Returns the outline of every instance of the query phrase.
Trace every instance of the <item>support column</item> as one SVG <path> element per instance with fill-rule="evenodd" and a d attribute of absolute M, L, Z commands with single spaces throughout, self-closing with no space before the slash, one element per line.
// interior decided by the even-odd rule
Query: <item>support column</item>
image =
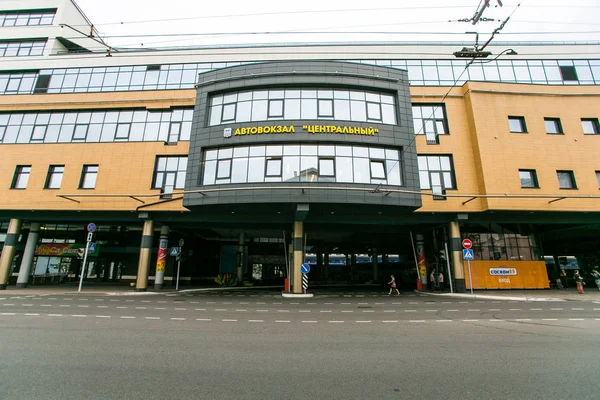
<path fill-rule="evenodd" d="M 24 252 L 19 271 L 16 287 L 19 288 L 26 288 L 28 283 L 28 279 L 30 274 L 33 263 L 33 259 L 39 236 L 40 228 L 40 223 L 31 223 L 29 232 Z"/>
<path fill-rule="evenodd" d="M 162 226 L 161 228 L 157 261 L 156 266 L 155 278 L 154 285 L 154 289 L 160 290 L 164 284 L 164 279 L 167 257 L 168 250 L 168 246 L 169 226 Z"/>
<path fill-rule="evenodd" d="M 295 221 L 294 224 L 293 241 L 294 253 L 292 269 L 293 268 L 292 274 L 293 278 L 292 287 L 292 293 L 303 293 L 302 284 L 302 274 L 300 268 L 304 260 L 304 235 L 303 222 Z"/>
<path fill-rule="evenodd" d="M 375 284 L 378 280 L 378 257 L 377 250 L 378 249 L 374 248 L 372 250 L 372 256 L 373 276 L 373 281 Z"/>
<path fill-rule="evenodd" d="M 140 248 L 140 252 L 136 284 L 136 290 L 141 291 L 146 291 L 147 289 L 149 267 L 150 265 L 151 253 L 153 238 L 153 220 L 145 220 L 144 223 Z"/>
<path fill-rule="evenodd" d="M 22 223 L 21 219 L 13 219 L 10 220 L 6 238 L 4 244 L 0 259 L 0 290 L 6 289 L 9 279 L 11 268 L 16 251 L 16 247 Z"/>
<path fill-rule="evenodd" d="M 315 251 L 316 251 L 316 265 L 318 266 L 319 270 L 319 275 L 320 279 L 318 280 L 322 281 L 326 280 L 325 266 L 324 266 L 322 249 L 318 246 Z"/>
<path fill-rule="evenodd" d="M 465 292 L 466 290 L 465 280 L 462 256 L 462 245 L 459 222 L 457 221 L 451 221 L 449 224 L 449 241 L 450 249 L 449 249 L 453 272 L 455 283 L 455 288 L 456 292 Z"/>
<path fill-rule="evenodd" d="M 329 272 L 330 256 L 329 249 L 327 248 L 325 248 L 325 252 L 323 258 L 323 262 L 325 279 L 327 282 L 329 278 Z"/>
<path fill-rule="evenodd" d="M 239 238 L 239 245 L 237 253 L 237 278 L 238 286 L 242 284 L 243 280 L 244 253 L 244 245 L 245 239 L 244 234 L 245 233 L 241 232 Z"/>

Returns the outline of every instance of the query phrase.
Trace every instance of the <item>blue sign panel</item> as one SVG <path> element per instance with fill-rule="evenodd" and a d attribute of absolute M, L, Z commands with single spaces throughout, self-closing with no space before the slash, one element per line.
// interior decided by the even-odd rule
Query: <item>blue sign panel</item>
<path fill-rule="evenodd" d="M 179 247 L 172 247 L 170 250 L 170 256 L 177 256 L 179 253 Z"/>
<path fill-rule="evenodd" d="M 87 226 L 87 231 L 90 232 L 95 232 L 96 230 L 96 225 L 93 223 L 89 223 Z"/>
<path fill-rule="evenodd" d="M 301 269 L 300 267 L 302 273 L 306 274 L 310 272 L 310 265 L 305 263 L 301 265 Z"/>
<path fill-rule="evenodd" d="M 94 242 L 90 242 L 88 246 L 88 252 L 93 253 L 95 252 L 96 248 L 96 243 Z"/>
<path fill-rule="evenodd" d="M 463 260 L 467 260 L 469 261 L 474 260 L 474 254 L 472 249 L 463 249 Z"/>

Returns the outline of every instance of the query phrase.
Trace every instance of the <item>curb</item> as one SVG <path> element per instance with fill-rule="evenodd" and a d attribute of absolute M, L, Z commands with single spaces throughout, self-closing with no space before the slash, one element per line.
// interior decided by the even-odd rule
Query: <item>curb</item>
<path fill-rule="evenodd" d="M 439 296 L 445 297 L 464 298 L 479 299 L 496 300 L 519 301 L 542 302 L 562 302 L 567 301 L 566 299 L 554 298 L 522 297 L 514 296 L 500 296 L 471 294 L 451 293 L 434 293 L 426 292 L 415 290 L 415 292 L 422 295 Z"/>

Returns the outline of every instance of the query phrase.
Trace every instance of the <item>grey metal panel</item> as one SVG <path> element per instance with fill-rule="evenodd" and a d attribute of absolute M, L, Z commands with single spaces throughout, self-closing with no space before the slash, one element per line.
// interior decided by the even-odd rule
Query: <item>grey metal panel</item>
<path fill-rule="evenodd" d="M 320 61 L 293 61 L 289 62 L 269 62 L 244 65 L 199 74 L 186 181 L 186 190 L 196 190 L 232 187 L 236 185 L 218 185 L 200 186 L 202 154 L 205 148 L 266 143 L 306 142 L 319 143 L 376 145 L 395 147 L 402 147 L 403 186 L 398 189 L 419 191 L 416 149 L 407 72 L 402 70 L 352 63 Z M 396 98 L 396 111 L 400 124 L 396 125 L 321 120 L 273 121 L 250 122 L 213 126 L 208 126 L 208 98 L 215 93 L 265 87 L 290 87 L 299 86 L 350 88 L 391 92 Z M 305 182 L 297 185 L 291 184 L 289 189 L 244 191 L 240 193 L 229 191 L 206 195 L 188 194 L 184 196 L 184 206 L 237 203 L 241 201 L 255 203 L 296 203 L 300 202 L 376 204 L 401 206 L 413 209 L 421 206 L 420 194 L 397 194 L 386 196 L 382 193 L 376 193 L 334 190 L 308 190 L 304 193 L 292 186 L 305 186 Z M 351 135 L 322 133 L 312 134 L 299 129 L 304 125 L 327 125 L 378 128 L 379 132 L 372 136 Z M 274 125 L 296 126 L 296 132 L 292 134 L 270 134 L 224 137 L 223 128 L 235 128 Z M 378 185 L 338 184 L 332 186 L 345 186 L 374 188 Z M 260 186 L 283 186 L 277 183 L 260 184 Z M 253 185 L 245 184 L 240 187 L 248 187 Z"/>

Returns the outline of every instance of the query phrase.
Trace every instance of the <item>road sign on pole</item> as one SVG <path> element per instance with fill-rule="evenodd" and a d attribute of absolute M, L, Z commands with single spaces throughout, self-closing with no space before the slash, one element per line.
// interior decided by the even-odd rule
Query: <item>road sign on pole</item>
<path fill-rule="evenodd" d="M 87 258 L 89 251 L 91 242 L 93 238 L 93 231 L 95 231 L 97 227 L 93 224 L 91 222 L 88 226 L 88 232 L 86 244 L 84 254 L 82 267 L 80 276 L 80 280 L 78 290 L 78 292 L 81 292 L 82 285 L 85 274 L 86 268 Z M 95 248 L 95 243 L 94 246 Z"/>
<path fill-rule="evenodd" d="M 303 273 L 302 276 L 302 287 L 305 294 L 308 288 L 308 277 L 306 273 Z"/>
<path fill-rule="evenodd" d="M 474 255 L 473 250 L 469 248 L 465 248 L 464 250 L 463 248 L 463 260 L 466 260 L 468 264 L 469 278 L 469 282 L 471 294 L 473 294 L 473 286 L 471 270 L 470 263 L 471 260 L 474 260 Z M 463 247 L 464 245 L 464 240 L 463 242 Z"/>
<path fill-rule="evenodd" d="M 471 249 L 472 247 L 472 241 L 469 239 L 465 239 L 462 241 L 462 245 L 464 249 Z"/>
<path fill-rule="evenodd" d="M 308 274 L 310 271 L 310 265 L 306 263 L 303 263 L 300 268 L 302 273 L 304 274 Z"/>
<path fill-rule="evenodd" d="M 96 231 L 97 228 L 95 224 L 93 223 L 89 223 L 87 226 L 87 231 L 92 233 Z"/>
<path fill-rule="evenodd" d="M 177 270 L 176 287 L 176 291 L 178 291 L 180 275 L 181 256 L 183 253 L 183 251 L 184 239 L 180 239 L 179 242 L 179 253 L 177 254 L 178 258 L 177 256 L 178 265 Z"/>
<path fill-rule="evenodd" d="M 179 247 L 172 247 L 170 250 L 170 256 L 178 256 L 179 254 Z"/>

